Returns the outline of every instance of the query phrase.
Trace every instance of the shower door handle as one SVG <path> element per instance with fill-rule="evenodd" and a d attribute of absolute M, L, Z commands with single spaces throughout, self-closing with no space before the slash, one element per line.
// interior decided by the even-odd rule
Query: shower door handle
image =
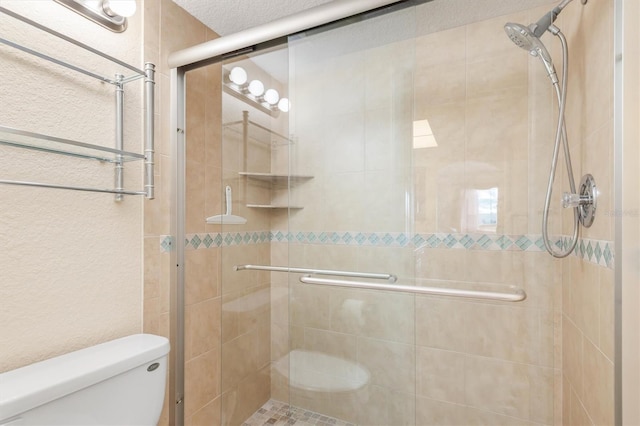
<path fill-rule="evenodd" d="M 397 281 L 397 276 L 393 274 L 381 273 L 375 273 L 350 271 L 304 268 L 283 266 L 257 265 L 247 264 L 245 265 L 238 265 L 234 266 L 234 271 L 253 270 L 276 272 L 280 272 L 297 273 L 319 275 L 327 275 L 358 278 L 384 280 L 393 283 Z"/>
<path fill-rule="evenodd" d="M 527 296 L 524 290 L 514 286 L 509 286 L 510 292 L 483 291 L 477 290 L 467 290 L 448 288 L 414 286 L 393 284 L 391 283 L 387 284 L 350 280 L 345 280 L 326 278 L 314 277 L 310 275 L 305 275 L 300 278 L 301 283 L 352 288 L 378 290 L 427 295 L 480 299 L 499 301 L 516 302 L 524 300 Z"/>

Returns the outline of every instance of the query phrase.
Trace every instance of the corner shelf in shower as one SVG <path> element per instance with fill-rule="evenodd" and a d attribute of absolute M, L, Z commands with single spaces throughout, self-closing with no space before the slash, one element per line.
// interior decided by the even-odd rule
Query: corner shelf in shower
<path fill-rule="evenodd" d="M 242 120 L 224 123 L 223 128 L 238 134 L 242 136 L 242 140 L 244 147 L 245 157 L 248 151 L 250 142 L 266 147 L 271 150 L 276 149 L 281 146 L 290 146 L 294 144 L 294 139 L 283 135 L 255 122 L 249 120 L 249 111 L 242 111 Z M 238 176 L 246 178 L 246 182 L 252 181 L 267 187 L 270 191 L 286 189 L 305 182 L 314 178 L 310 175 L 276 173 L 266 172 L 254 172 L 246 171 L 247 163 L 245 159 L 245 171 L 238 172 Z M 277 204 L 257 204 L 247 203 L 246 207 L 250 208 L 270 210 L 281 210 L 285 209 L 300 210 L 304 207 L 295 205 L 281 204 L 273 200 L 273 192 L 271 201 Z"/>
<path fill-rule="evenodd" d="M 300 206 L 278 205 L 268 205 L 250 204 L 245 205 L 249 208 L 267 209 L 276 210 L 287 209 L 296 210 L 300 210 L 304 208 L 305 207 Z"/>
<path fill-rule="evenodd" d="M 8 16 L 26 25 L 24 33 L 31 32 L 27 42 L 31 47 L 12 41 L 0 36 L 0 43 L 37 58 L 113 86 L 115 93 L 115 126 L 114 137 L 115 143 L 113 148 L 51 136 L 0 125 L 0 145 L 34 151 L 99 161 L 114 164 L 115 187 L 111 189 L 93 188 L 14 180 L 0 180 L 0 184 L 37 187 L 116 194 L 116 200 L 121 200 L 124 195 L 143 195 L 148 199 L 154 199 L 154 107 L 155 65 L 146 62 L 143 69 L 137 68 L 5 8 L 0 6 L 0 15 Z M 124 93 L 125 85 L 136 80 L 144 80 L 144 113 L 145 120 L 144 153 L 127 152 L 123 149 L 124 135 Z M 144 189 L 136 191 L 124 190 L 124 163 L 137 160 L 144 160 Z M 54 54 L 64 53 L 70 58 L 74 58 L 75 64 L 56 57 L 39 50 L 48 43 L 33 43 L 46 32 L 46 37 L 52 36 L 61 41 L 62 45 L 56 46 Z M 97 58 L 104 62 L 97 71 L 84 66 L 79 58 L 87 52 L 92 59 Z M 108 67 L 110 72 L 104 72 Z"/>
<path fill-rule="evenodd" d="M 269 183 L 275 186 L 280 187 L 286 187 L 290 184 L 295 185 L 314 178 L 310 175 L 289 175 L 281 174 L 265 173 L 243 172 L 239 172 L 239 176 L 244 176 L 250 179 L 257 180 L 262 182 Z"/>
<path fill-rule="evenodd" d="M 294 139 L 281 134 L 270 129 L 253 121 L 249 120 L 247 111 L 243 111 L 243 120 L 225 123 L 223 125 L 223 129 L 231 131 L 242 136 L 244 142 L 252 142 L 272 148 L 274 147 L 290 145 L 294 143 Z"/>

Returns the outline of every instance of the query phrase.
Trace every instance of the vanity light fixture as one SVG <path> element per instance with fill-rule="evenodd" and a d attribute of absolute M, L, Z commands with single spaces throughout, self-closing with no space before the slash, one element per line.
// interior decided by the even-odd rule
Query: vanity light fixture
<path fill-rule="evenodd" d="M 273 105 L 277 105 L 280 98 L 279 93 L 274 89 L 269 89 L 265 92 L 264 97 L 264 99 L 268 104 Z"/>
<path fill-rule="evenodd" d="M 249 93 L 255 97 L 256 98 L 258 98 L 262 96 L 264 92 L 264 85 L 261 81 L 257 80 L 252 80 L 249 84 L 248 89 Z"/>
<path fill-rule="evenodd" d="M 279 109 L 284 112 L 288 112 L 290 109 L 290 103 L 288 99 L 289 98 L 281 98 L 278 103 L 278 109 Z"/>
<path fill-rule="evenodd" d="M 56 2 L 65 6 L 83 16 L 114 32 L 122 32 L 126 30 L 127 26 L 127 18 L 132 16 L 136 13 L 137 5 L 136 0 L 55 0 Z"/>
<path fill-rule="evenodd" d="M 280 112 L 289 112 L 290 108 L 290 101 L 286 98 L 281 98 L 277 90 L 270 88 L 265 90 L 264 83 L 257 79 L 249 80 L 248 75 L 245 69 L 236 65 L 230 70 L 224 70 L 223 88 L 225 92 L 253 106 L 259 110 L 275 117 Z"/>

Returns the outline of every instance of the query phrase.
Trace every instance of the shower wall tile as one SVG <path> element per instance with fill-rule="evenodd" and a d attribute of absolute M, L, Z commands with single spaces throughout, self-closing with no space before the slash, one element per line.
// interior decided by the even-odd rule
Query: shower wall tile
<path fill-rule="evenodd" d="M 413 344 L 405 344 L 395 343 L 374 339 L 359 337 L 357 343 L 358 353 L 357 360 L 358 364 L 364 366 L 370 373 L 369 385 L 377 386 L 407 394 L 414 394 L 416 385 L 416 361 L 415 348 Z"/>
<path fill-rule="evenodd" d="M 331 288 L 328 293 L 330 297 L 330 307 L 328 311 L 331 330 L 338 332 L 352 334 L 359 336 L 395 342 L 413 344 L 415 340 L 414 309 L 414 299 L 412 295 L 377 291 L 354 290 L 337 288 Z"/>
<path fill-rule="evenodd" d="M 600 268 L 600 295 L 599 299 L 600 303 L 599 330 L 599 348 L 606 357 L 610 360 L 614 360 L 615 321 L 614 284 L 614 271 Z"/>
<path fill-rule="evenodd" d="M 222 424 L 240 424 L 249 417 L 269 399 L 270 385 L 270 371 L 269 367 L 265 367 L 248 376 L 240 382 L 238 387 L 223 393 L 222 398 Z"/>
<path fill-rule="evenodd" d="M 502 91 L 510 89 L 518 89 L 527 86 L 528 80 L 527 76 L 528 58 L 519 51 L 515 49 L 510 49 L 507 53 L 500 55 L 492 55 L 488 57 L 468 61 L 466 73 L 467 99 L 491 95 L 498 91 Z M 526 95 L 522 98 L 526 102 Z"/>
<path fill-rule="evenodd" d="M 416 424 L 428 426 L 453 425 L 462 425 L 479 426 L 483 425 L 502 426 L 511 426 L 515 425 L 530 426 L 536 425 L 536 423 L 499 414 L 492 412 L 463 405 L 456 404 L 425 398 L 418 398 L 416 405 Z"/>
<path fill-rule="evenodd" d="M 225 342 L 257 329 L 263 325 L 269 323 L 270 301 L 270 290 L 267 284 L 251 287 L 240 291 L 228 293 L 223 295 L 222 304 L 222 318 L 223 340 Z"/>
<path fill-rule="evenodd" d="M 259 336 L 256 330 L 240 336 L 228 342 L 223 343 L 222 348 L 222 366 L 223 366 L 221 378 L 222 382 L 222 391 L 226 392 L 237 387 L 241 381 L 255 372 L 259 368 L 258 351 L 257 345 Z"/>
<path fill-rule="evenodd" d="M 564 316 L 562 325 L 563 367 L 563 374 L 570 384 L 572 388 L 576 391 L 578 396 L 582 397 L 583 381 L 584 383 L 583 372 L 584 359 L 583 354 L 583 336 L 575 325 Z"/>
<path fill-rule="evenodd" d="M 468 405 L 481 408 L 501 414 L 519 418 L 528 419 L 530 415 L 531 382 L 530 378 L 537 374 L 541 374 L 544 370 L 522 364 L 510 363 L 486 358 L 474 357 L 467 357 L 465 361 L 465 399 Z"/>
<path fill-rule="evenodd" d="M 208 299 L 216 297 L 220 294 L 219 283 L 217 276 L 217 267 L 214 262 L 219 259 L 217 250 L 207 251 L 190 250 L 185 253 L 185 305 L 189 305 L 204 301 Z"/>
<path fill-rule="evenodd" d="M 292 295 L 290 308 L 292 324 L 307 327 L 319 328 L 327 330 L 331 328 L 331 295 L 332 289 L 319 286 L 308 286 L 301 284 L 291 285 L 291 293 Z M 308 309 L 309 306 L 314 306 L 313 310 Z"/>
<path fill-rule="evenodd" d="M 571 389 L 571 401 L 570 412 L 571 424 L 582 425 L 592 425 L 594 424 L 581 401 L 573 389 Z"/>
<path fill-rule="evenodd" d="M 444 65 L 436 65 L 423 69 L 416 70 L 414 90 L 417 102 L 424 106 L 432 106 L 460 102 L 464 101 L 466 97 L 466 65 L 464 61 L 456 63 L 448 63 Z"/>
<path fill-rule="evenodd" d="M 220 349 L 214 349 L 203 354 L 189 361 L 185 362 L 185 395 L 190 395 L 190 398 L 185 398 L 185 416 L 188 417 L 192 415 L 215 399 L 220 393 L 220 374 L 221 370 L 220 357 Z"/>
<path fill-rule="evenodd" d="M 215 425 L 221 424 L 221 403 L 223 397 L 219 396 L 208 404 L 199 410 L 189 417 L 185 417 L 185 426 L 198 426 L 206 424 Z"/>
<path fill-rule="evenodd" d="M 467 25 L 466 27 L 467 43 L 467 61 L 474 62 L 479 59 L 514 53 L 513 43 L 505 36 L 503 29 L 505 22 L 527 22 L 527 12 L 525 11 L 489 19 Z"/>
<path fill-rule="evenodd" d="M 582 400 L 586 409 L 594 424 L 610 425 L 614 423 L 614 364 L 593 344 L 587 339 L 583 340 L 584 362 L 584 387 Z"/>
<path fill-rule="evenodd" d="M 326 78 L 331 80 L 333 84 L 325 86 L 322 98 L 323 104 L 322 106 L 336 116 L 345 116 L 352 113 L 360 113 L 364 105 L 365 97 L 365 53 L 356 51 L 345 55 L 335 56 L 326 61 L 324 70 Z"/>
<path fill-rule="evenodd" d="M 416 341 L 417 345 L 483 356 L 527 364 L 553 367 L 554 363 L 554 311 L 517 307 L 501 304 L 460 302 L 445 299 L 439 300 L 420 296 L 416 301 Z"/>
<path fill-rule="evenodd" d="M 576 305 L 575 315 L 572 319 L 587 338 L 599 344 L 599 319 L 600 297 L 600 276 L 597 266 L 584 262 L 578 262 L 574 261 L 572 264 L 573 268 L 572 273 L 572 277 L 574 281 L 572 287 L 572 301 Z"/>
<path fill-rule="evenodd" d="M 358 339 L 355 335 L 340 333 L 307 327 L 304 330 L 304 342 L 302 346 L 304 350 L 319 352 L 342 359 L 355 362 L 358 361 L 359 348 Z M 343 371 L 342 374 L 352 374 L 352 372 L 347 371 Z"/>
<path fill-rule="evenodd" d="M 364 69 L 365 91 L 365 110 L 389 109 L 389 100 L 396 96 L 398 91 L 407 90 L 404 79 L 411 77 L 414 61 L 414 40 L 406 40 L 365 51 Z"/>
<path fill-rule="evenodd" d="M 415 41 L 415 68 L 421 69 L 458 62 L 464 62 L 466 59 L 466 46 L 467 41 L 466 36 L 466 27 L 462 26 L 460 27 L 437 32 L 419 37 Z"/>
<path fill-rule="evenodd" d="M 420 397 L 424 397 L 436 400 L 463 404 L 465 401 L 464 391 L 465 377 L 465 354 L 461 353 L 425 347 L 418 347 L 416 351 L 417 353 L 417 385 L 416 392 Z"/>
<path fill-rule="evenodd" d="M 220 322 L 221 310 L 221 298 L 210 299 L 202 302 L 187 306 L 185 310 L 185 360 L 189 360 L 211 350 L 216 349 L 219 351 L 220 347 L 221 326 Z"/>
<path fill-rule="evenodd" d="M 401 167 L 405 164 L 403 156 L 399 158 L 395 158 L 398 150 L 393 141 L 392 125 L 393 121 L 392 110 L 385 105 L 381 108 L 369 109 L 365 112 L 364 135 L 364 158 L 365 170 L 387 170 Z"/>
<path fill-rule="evenodd" d="M 206 39 L 207 31 L 205 25 L 169 0 L 161 0 L 160 5 L 160 56 L 161 60 L 158 66 L 159 72 L 165 75 L 170 75 L 170 70 L 167 63 L 168 56 L 172 52 L 204 42 Z"/>
<path fill-rule="evenodd" d="M 588 238 L 599 239 L 613 239 L 613 221 L 615 209 L 614 205 L 613 182 L 613 121 L 609 122 L 585 138 L 583 142 L 582 167 L 583 173 L 591 173 L 596 181 L 598 193 L 596 217 L 591 227 L 584 229 L 583 235 Z"/>
<path fill-rule="evenodd" d="M 466 328 L 467 324 L 467 315 L 468 303 L 465 303 L 453 300 L 443 300 L 435 298 L 421 297 L 416 297 L 416 345 L 455 351 L 464 353 L 467 346 L 468 329 Z"/>

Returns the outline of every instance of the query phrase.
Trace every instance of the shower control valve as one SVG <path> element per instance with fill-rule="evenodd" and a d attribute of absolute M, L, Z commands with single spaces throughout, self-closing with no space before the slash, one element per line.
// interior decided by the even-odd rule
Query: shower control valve
<path fill-rule="evenodd" d="M 564 192 L 562 199 L 563 208 L 578 208 L 579 219 L 583 226 L 588 228 L 592 225 L 595 218 L 595 214 L 597 207 L 598 190 L 593 177 L 591 174 L 587 174 L 582 177 L 577 195 Z"/>
<path fill-rule="evenodd" d="M 562 202 L 563 208 L 574 208 L 583 205 L 587 205 L 591 203 L 592 197 L 589 195 L 572 194 L 572 193 L 565 192 L 562 197 Z"/>

